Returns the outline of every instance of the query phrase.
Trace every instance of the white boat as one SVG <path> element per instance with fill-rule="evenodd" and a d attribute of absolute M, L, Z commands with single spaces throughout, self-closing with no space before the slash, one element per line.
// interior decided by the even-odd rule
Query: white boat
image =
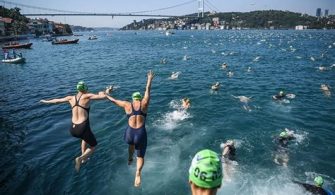
<path fill-rule="evenodd" d="M 15 57 L 17 58 L 7 59 L 3 59 L 2 62 L 5 63 L 13 63 L 11 64 L 24 63 L 25 62 L 25 58 L 21 57 Z"/>

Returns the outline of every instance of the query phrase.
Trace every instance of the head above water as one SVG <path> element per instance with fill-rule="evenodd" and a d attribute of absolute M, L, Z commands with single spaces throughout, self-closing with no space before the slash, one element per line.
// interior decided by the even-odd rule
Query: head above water
<path fill-rule="evenodd" d="M 284 91 L 280 91 L 279 94 L 279 95 L 283 96 L 281 95 L 284 95 Z"/>
<path fill-rule="evenodd" d="M 315 176 L 314 182 L 317 187 L 322 187 L 322 186 L 324 182 L 323 178 L 321 176 L 317 176 L 316 178 Z"/>
<path fill-rule="evenodd" d="M 282 131 L 279 136 L 281 137 L 279 138 L 287 138 L 289 135 L 287 131 Z"/>
<path fill-rule="evenodd" d="M 201 188 L 213 189 L 218 188 L 221 186 L 222 178 L 222 168 L 221 161 L 217 153 L 213 151 L 206 149 L 199 151 L 194 157 L 192 161 L 191 165 L 189 169 L 189 181 L 193 183 L 195 185 Z"/>
<path fill-rule="evenodd" d="M 226 143 L 227 145 L 234 146 L 235 142 L 234 144 L 234 140 L 227 140 Z"/>
<path fill-rule="evenodd" d="M 76 88 L 78 92 L 84 92 L 88 91 L 88 88 L 84 81 L 79 81 L 77 84 Z"/>
<path fill-rule="evenodd" d="M 142 98 L 142 94 L 141 96 L 140 92 L 134 92 L 132 95 L 132 99 L 135 100 L 141 100 Z"/>

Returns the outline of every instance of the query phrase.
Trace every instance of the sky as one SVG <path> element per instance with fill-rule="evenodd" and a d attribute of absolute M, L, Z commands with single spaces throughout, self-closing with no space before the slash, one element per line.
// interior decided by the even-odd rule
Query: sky
<path fill-rule="evenodd" d="M 37 13 L 41 14 L 46 12 L 39 9 L 21 7 L 16 4 L 23 4 L 38 7 L 70 11 L 101 13 L 126 13 L 151 10 L 156 10 L 162 8 L 172 7 L 176 5 L 180 5 L 174 8 L 144 13 L 147 14 L 172 15 L 183 15 L 197 12 L 198 8 L 198 1 L 196 0 L 141 0 L 57 0 L 8 0 L 6 1 L 13 3 L 11 4 L 0 1 L 1 6 L 12 7 L 16 6 L 22 8 L 21 13 L 28 13 L 32 14 Z M 205 0 L 205 11 L 230 12 L 245 12 L 257 10 L 267 10 L 271 9 L 278 10 L 286 10 L 295 12 L 304 13 L 315 16 L 317 8 L 321 8 L 323 13 L 325 9 L 329 9 L 329 14 L 335 14 L 335 0 L 229 0 Z M 52 17 L 42 17 L 56 22 L 67 23 L 73 25 L 78 25 L 88 27 L 111 27 L 120 28 L 136 20 L 148 19 L 150 17 L 114 17 L 80 16 L 57 16 Z"/>

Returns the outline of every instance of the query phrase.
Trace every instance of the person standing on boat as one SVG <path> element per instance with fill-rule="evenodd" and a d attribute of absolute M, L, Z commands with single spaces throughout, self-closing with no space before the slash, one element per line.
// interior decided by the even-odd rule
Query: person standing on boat
<path fill-rule="evenodd" d="M 4 58 L 5 60 L 9 59 L 9 54 L 8 50 L 5 49 L 3 50 L 4 54 Z"/>
<path fill-rule="evenodd" d="M 118 100 L 108 95 L 107 94 L 107 98 L 112 102 L 118 106 L 124 108 L 126 114 L 128 118 L 128 124 L 124 135 L 124 139 L 127 143 L 129 145 L 128 150 L 128 165 L 130 165 L 133 160 L 133 156 L 135 149 L 137 153 L 137 165 L 134 184 L 135 187 L 139 187 L 141 183 L 141 172 L 144 165 L 144 158 L 146 150 L 147 144 L 147 135 L 145 126 L 145 122 L 150 99 L 150 92 L 152 80 L 154 77 L 154 73 L 150 70 L 147 75 L 147 81 L 145 93 L 143 99 L 140 92 L 133 92 L 132 97 L 133 101 L 131 102 Z"/>
<path fill-rule="evenodd" d="M 14 60 L 17 56 L 16 51 L 14 48 L 12 52 L 13 54 L 13 55 Z"/>
<path fill-rule="evenodd" d="M 67 96 L 63 98 L 60 98 L 48 100 L 40 100 L 40 102 L 45 103 L 64 103 L 68 102 L 71 106 L 72 110 L 72 125 L 70 129 L 70 132 L 73 136 L 81 139 L 81 150 L 82 154 L 79 157 L 75 158 L 75 170 L 79 171 L 81 164 L 87 161 L 88 157 L 94 152 L 97 142 L 95 137 L 91 130 L 89 120 L 90 100 L 98 100 L 105 99 L 107 94 L 108 94 L 112 91 L 112 87 L 108 87 L 105 92 L 99 92 L 98 94 L 88 93 L 88 88 L 84 81 L 80 81 L 77 85 L 77 89 L 78 93 L 73 96 Z M 87 148 L 87 143 L 91 147 Z"/>

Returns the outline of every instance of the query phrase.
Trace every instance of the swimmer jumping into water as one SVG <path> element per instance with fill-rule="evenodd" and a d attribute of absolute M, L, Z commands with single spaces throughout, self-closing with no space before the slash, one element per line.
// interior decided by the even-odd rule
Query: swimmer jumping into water
<path fill-rule="evenodd" d="M 129 145 L 128 150 L 128 165 L 130 165 L 133 160 L 134 149 L 137 151 L 137 165 L 134 184 L 135 187 L 139 187 L 141 183 L 141 172 L 144 165 L 144 157 L 146 152 L 147 142 L 147 135 L 145 126 L 145 122 L 147 114 L 150 98 L 151 83 L 154 77 L 154 73 L 150 70 L 147 75 L 147 81 L 145 93 L 143 99 L 140 92 L 133 92 L 132 97 L 133 101 L 131 102 L 118 100 L 112 97 L 107 95 L 107 98 L 112 102 L 118 106 L 124 108 L 126 114 L 128 118 L 128 125 L 125 131 L 124 138 L 128 145 Z"/>
<path fill-rule="evenodd" d="M 75 168 L 78 172 L 82 163 L 86 162 L 89 156 L 93 154 L 97 142 L 95 137 L 91 130 L 89 120 L 90 100 L 98 100 L 105 99 L 107 94 L 108 94 L 112 91 L 112 87 L 108 87 L 105 92 L 100 92 L 97 94 L 88 93 L 88 87 L 83 81 L 79 81 L 77 85 L 77 89 L 78 93 L 73 96 L 67 96 L 63 98 L 47 100 L 40 100 L 40 102 L 45 103 L 64 103 L 68 102 L 72 108 L 72 127 L 70 128 L 70 132 L 72 136 L 76 137 L 81 139 L 81 148 L 82 154 L 75 159 Z M 87 144 L 91 147 L 87 148 L 86 144 Z"/>

